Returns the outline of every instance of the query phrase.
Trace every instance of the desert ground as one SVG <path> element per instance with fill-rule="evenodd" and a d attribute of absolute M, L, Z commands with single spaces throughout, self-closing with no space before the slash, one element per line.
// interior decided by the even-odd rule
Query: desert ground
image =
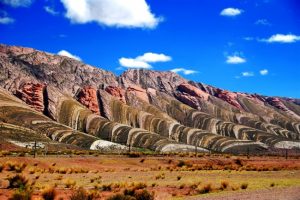
<path fill-rule="evenodd" d="M 15 196 L 30 194 L 33 199 L 52 199 L 45 194 L 51 194 L 57 199 L 131 199 L 154 199 L 162 200 L 169 199 L 221 199 L 282 199 L 295 200 L 300 199 L 300 157 L 294 156 L 286 158 L 282 156 L 237 156 L 226 154 L 195 154 L 157 155 L 137 153 L 131 153 L 119 155 L 103 155 L 96 152 L 83 152 L 74 150 L 70 152 L 60 154 L 38 155 L 34 159 L 32 155 L 25 153 L 17 153 L 13 154 L 2 151 L 0 159 L 0 200 L 9 199 L 19 199 Z M 83 193 L 84 197 L 78 197 L 79 193 Z"/>

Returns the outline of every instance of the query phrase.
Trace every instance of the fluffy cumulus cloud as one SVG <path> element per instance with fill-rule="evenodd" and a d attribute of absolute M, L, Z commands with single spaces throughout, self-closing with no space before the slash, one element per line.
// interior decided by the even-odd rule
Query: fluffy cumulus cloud
<path fill-rule="evenodd" d="M 75 0 L 61 0 L 67 12 L 65 16 L 71 20 L 71 22 L 76 23 L 82 24 L 90 22 L 96 22 L 102 25 L 113 27 L 142 28 L 154 28 L 158 25 L 162 18 L 155 16 L 151 11 L 149 6 L 145 0 Z"/>
<path fill-rule="evenodd" d="M 9 5 L 13 7 L 27 7 L 31 5 L 33 1 L 34 0 L 2 0 L 3 3 Z"/>
<path fill-rule="evenodd" d="M 271 43 L 293 43 L 299 41 L 300 41 L 300 36 L 299 36 L 292 34 L 276 34 L 274 35 L 273 35 L 267 39 L 263 39 L 259 41 L 261 41 Z"/>
<path fill-rule="evenodd" d="M 183 68 L 175 68 L 171 70 L 169 70 L 175 73 L 182 73 L 186 75 L 194 74 L 198 72 L 197 71 Z"/>
<path fill-rule="evenodd" d="M 147 63 L 156 62 L 164 62 L 171 61 L 172 58 L 169 56 L 167 56 L 163 54 L 159 54 L 148 52 L 150 53 L 145 53 L 144 55 L 140 56 L 139 55 L 136 59 L 140 61 L 149 62 Z"/>
<path fill-rule="evenodd" d="M 266 69 L 264 69 L 259 71 L 261 75 L 265 76 L 266 75 L 270 72 Z"/>
<path fill-rule="evenodd" d="M 227 56 L 227 58 L 226 63 L 231 64 L 239 64 L 247 62 L 245 61 L 247 60 L 237 55 L 232 55 L 234 56 Z"/>
<path fill-rule="evenodd" d="M 254 76 L 254 73 L 252 72 L 242 72 L 242 76 L 245 77 L 249 77 Z"/>
<path fill-rule="evenodd" d="M 120 58 L 119 60 L 119 64 L 124 67 L 129 68 L 143 68 L 147 69 L 152 68 L 152 66 L 146 62 L 137 60 L 132 58 Z"/>
<path fill-rule="evenodd" d="M 0 24 L 9 24 L 14 23 L 15 20 L 13 18 L 7 17 L 0 17 Z"/>
<path fill-rule="evenodd" d="M 44 10 L 48 13 L 52 15 L 58 15 L 59 13 L 52 8 L 53 7 L 48 6 L 44 6 Z"/>
<path fill-rule="evenodd" d="M 243 12 L 243 10 L 236 8 L 226 8 L 222 10 L 220 14 L 222 16 L 227 16 L 231 17 L 239 15 Z"/>
<path fill-rule="evenodd" d="M 119 63 L 122 67 L 131 68 L 143 68 L 148 69 L 153 67 L 148 63 L 164 62 L 167 62 L 171 60 L 172 58 L 169 56 L 162 54 L 160 54 L 148 52 L 140 56 L 138 56 L 135 58 L 125 58 L 123 57 L 119 59 Z"/>
<path fill-rule="evenodd" d="M 72 54 L 69 52 L 65 50 L 62 50 L 57 53 L 59 55 L 68 57 L 76 60 L 81 61 L 81 58 L 77 56 Z"/>

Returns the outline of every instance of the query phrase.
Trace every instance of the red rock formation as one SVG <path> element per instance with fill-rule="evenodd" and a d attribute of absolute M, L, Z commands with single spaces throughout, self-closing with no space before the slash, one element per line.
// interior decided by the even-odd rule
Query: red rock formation
<path fill-rule="evenodd" d="M 146 90 L 136 85 L 131 85 L 127 88 L 126 93 L 132 93 L 136 95 L 137 97 L 146 102 L 149 103 L 149 100 Z"/>
<path fill-rule="evenodd" d="M 85 106 L 90 110 L 96 114 L 100 114 L 98 102 L 97 95 L 97 89 L 93 87 L 89 86 L 85 86 L 85 87 L 81 89 L 77 96 L 78 101 Z"/>
<path fill-rule="evenodd" d="M 125 90 L 121 88 L 113 86 L 109 86 L 105 88 L 105 91 L 112 95 L 113 96 L 117 98 L 124 103 L 126 103 L 125 94 Z"/>
<path fill-rule="evenodd" d="M 180 84 L 177 88 L 180 92 L 185 93 L 194 97 L 200 98 L 206 100 L 208 100 L 209 96 L 209 94 L 205 92 L 194 86 L 187 83 L 182 83 L 184 84 Z"/>
<path fill-rule="evenodd" d="M 22 100 L 31 107 L 35 109 L 35 110 L 39 112 L 43 112 L 45 107 L 44 106 L 44 102 L 43 91 L 46 86 L 45 84 L 35 83 L 25 83 L 25 84 L 21 86 L 19 90 L 16 91 L 16 96 Z"/>
<path fill-rule="evenodd" d="M 216 96 L 221 99 L 227 102 L 232 105 L 241 110 L 243 110 L 242 106 L 241 106 L 237 100 L 237 94 L 232 92 L 227 91 L 225 90 L 217 89 L 217 91 Z"/>
<path fill-rule="evenodd" d="M 196 97 L 192 96 L 188 95 L 190 94 L 184 93 L 177 93 L 175 94 L 177 99 L 183 103 L 186 104 L 195 109 L 200 109 L 200 106 L 198 101 Z"/>
<path fill-rule="evenodd" d="M 283 103 L 279 98 L 275 97 L 269 97 L 266 99 L 267 103 L 268 103 L 273 106 L 279 109 L 284 111 L 288 111 L 289 110 Z"/>

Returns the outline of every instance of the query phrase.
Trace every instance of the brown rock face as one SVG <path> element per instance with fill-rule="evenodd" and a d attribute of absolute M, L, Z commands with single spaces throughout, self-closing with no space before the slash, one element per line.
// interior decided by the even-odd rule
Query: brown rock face
<path fill-rule="evenodd" d="M 43 93 L 46 86 L 46 85 L 38 83 L 25 83 L 25 84 L 21 86 L 19 90 L 16 91 L 16 96 L 22 100 L 31 107 L 35 109 L 35 110 L 39 112 L 43 112 L 45 108 L 44 103 L 44 98 Z"/>
<path fill-rule="evenodd" d="M 78 93 L 77 98 L 79 102 L 85 106 L 90 110 L 96 114 L 100 114 L 98 101 L 97 94 L 97 89 L 93 87 L 89 86 L 85 86 L 87 87 L 82 88 L 80 92 Z"/>
<path fill-rule="evenodd" d="M 109 86 L 105 88 L 105 91 L 112 95 L 113 96 L 117 98 L 124 103 L 126 103 L 125 92 L 125 90 L 121 88 L 113 86 Z"/>
<path fill-rule="evenodd" d="M 183 103 L 186 104 L 195 109 L 200 109 L 200 106 L 197 98 L 193 96 L 188 95 L 190 94 L 182 93 L 184 94 L 180 93 L 177 93 L 175 94 L 177 99 Z"/>
<path fill-rule="evenodd" d="M 237 100 L 237 94 L 235 93 L 224 90 L 218 89 L 217 96 L 218 97 L 223 100 L 227 102 L 232 105 L 241 110 L 243 110 L 242 106 L 241 106 Z"/>
<path fill-rule="evenodd" d="M 180 84 L 177 88 L 177 90 L 178 90 L 183 93 L 186 93 L 194 97 L 200 98 L 206 100 L 208 100 L 209 96 L 210 95 L 205 92 L 194 86 L 187 83 L 182 83 L 184 84 Z"/>
<path fill-rule="evenodd" d="M 157 71 L 147 70 L 139 69 L 141 70 L 134 69 L 130 69 L 126 71 L 125 71 L 119 78 L 122 83 L 124 87 L 129 87 L 132 85 L 138 85 L 145 89 L 150 88 L 152 88 L 158 91 L 163 92 L 167 94 L 172 95 L 177 86 L 182 83 L 187 82 L 186 80 L 181 77 L 177 74 L 169 71 L 167 72 Z"/>
<path fill-rule="evenodd" d="M 81 62 L 64 56 L 60 56 L 44 52 L 39 51 L 29 48 L 18 47 L 2 45 L 0 43 L 0 86 L 9 91 L 15 94 L 17 89 L 19 89 L 22 84 L 29 82 L 41 82 L 58 89 L 63 93 L 74 97 L 77 91 L 87 85 L 91 85 L 99 89 L 105 84 L 106 85 L 118 86 L 117 78 L 113 73 L 85 64 Z"/>
<path fill-rule="evenodd" d="M 135 95 L 135 96 L 148 103 L 149 103 L 149 99 L 147 93 L 147 91 L 140 87 L 135 85 L 131 85 L 127 88 L 126 93 L 130 93 Z"/>

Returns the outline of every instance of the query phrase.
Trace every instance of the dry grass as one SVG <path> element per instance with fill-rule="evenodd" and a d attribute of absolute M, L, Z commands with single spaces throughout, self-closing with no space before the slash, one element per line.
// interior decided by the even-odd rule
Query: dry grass
<path fill-rule="evenodd" d="M 72 179 L 66 179 L 62 181 L 64 182 L 62 183 L 64 183 L 66 188 L 74 188 L 76 184 L 76 181 Z"/>
<path fill-rule="evenodd" d="M 249 159 L 233 156 L 229 158 L 224 157 L 216 157 L 203 155 L 201 158 L 179 157 L 162 158 L 160 157 L 130 158 L 126 156 L 73 157 L 69 158 L 63 157 L 23 158 L 4 157 L 0 162 L 3 167 L 2 173 L 0 173 L 0 179 L 11 177 L 17 173 L 15 166 L 23 167 L 22 174 L 29 182 L 35 181 L 35 185 L 28 183 L 29 187 L 32 187 L 35 192 L 43 190 L 49 185 L 55 185 L 58 191 L 72 191 L 80 187 L 89 188 L 89 191 L 94 190 L 100 191 L 101 199 L 105 199 L 113 193 L 123 194 L 124 189 L 154 191 L 159 195 L 163 192 L 167 198 L 174 196 L 181 197 L 203 194 L 208 194 L 217 192 L 242 190 L 244 188 L 251 191 L 267 187 L 274 187 L 276 182 L 276 187 L 286 187 L 300 185 L 299 175 L 300 171 L 290 170 L 300 167 L 299 160 L 281 160 L 270 158 L 253 158 Z M 247 186 L 242 186 L 246 180 Z"/>

